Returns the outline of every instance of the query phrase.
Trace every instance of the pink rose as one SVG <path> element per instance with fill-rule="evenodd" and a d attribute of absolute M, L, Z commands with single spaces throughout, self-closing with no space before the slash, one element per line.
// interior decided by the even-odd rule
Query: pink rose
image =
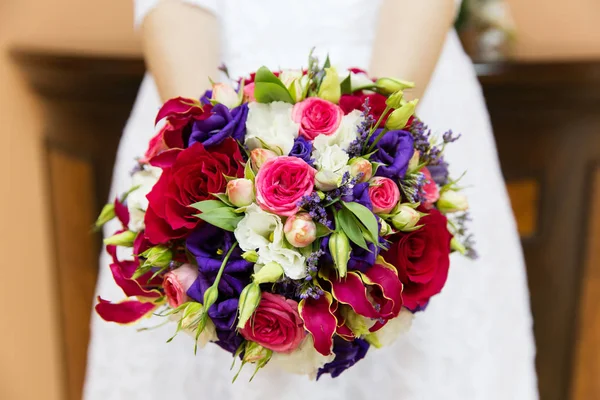
<path fill-rule="evenodd" d="M 250 157 L 252 168 L 257 172 L 263 164 L 268 160 L 277 157 L 276 153 L 272 151 L 265 149 L 259 148 L 255 148 L 250 153 Z"/>
<path fill-rule="evenodd" d="M 188 301 L 187 291 L 195 281 L 199 275 L 198 270 L 196 267 L 190 264 L 184 264 L 176 269 L 165 274 L 163 282 L 164 291 L 169 305 L 173 308 L 175 308 Z"/>
<path fill-rule="evenodd" d="M 398 187 L 394 181 L 385 177 L 375 177 L 370 181 L 370 185 L 368 191 L 371 202 L 373 206 L 373 212 L 379 214 L 389 214 L 399 202 L 400 198 L 400 192 Z"/>
<path fill-rule="evenodd" d="M 309 245 L 315 241 L 317 236 L 317 230 L 316 225 L 308 213 L 300 213 L 287 218 L 284 227 L 284 234 L 289 243 L 295 247 L 301 248 Z"/>
<path fill-rule="evenodd" d="M 268 349 L 281 353 L 292 353 L 299 345 L 305 336 L 302 320 L 298 312 L 298 303 L 292 300 L 279 295 L 263 292 L 261 298 L 260 302 L 253 316 L 248 321 L 240 333 L 245 339 L 255 342 Z"/>
<path fill-rule="evenodd" d="M 331 135 L 336 132 L 342 120 L 344 113 L 340 107 L 328 101 L 315 97 L 311 97 L 294 105 L 292 112 L 292 119 L 300 125 L 299 134 L 309 140 L 313 140 L 320 135 Z"/>
<path fill-rule="evenodd" d="M 245 85 L 243 90 L 244 100 L 244 101 L 251 102 L 255 102 L 256 98 L 254 97 L 255 83 L 253 82 Z"/>
<path fill-rule="evenodd" d="M 300 158 L 288 156 L 282 156 L 267 160 L 260 169 L 255 179 L 256 200 L 258 204 L 263 210 L 282 216 L 293 216 L 300 208 L 297 204 L 304 196 L 312 193 L 314 185 L 316 170 L 310 166 Z"/>
<path fill-rule="evenodd" d="M 420 171 L 425 176 L 426 182 L 422 187 L 423 197 L 422 205 L 427 209 L 431 209 L 434 203 L 440 198 L 439 189 L 436 184 L 432 178 L 431 174 L 427 168 L 423 167 Z"/>

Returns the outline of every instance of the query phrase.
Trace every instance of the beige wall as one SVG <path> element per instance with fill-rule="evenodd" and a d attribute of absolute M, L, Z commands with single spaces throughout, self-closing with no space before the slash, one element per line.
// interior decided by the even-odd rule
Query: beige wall
<path fill-rule="evenodd" d="M 61 399 L 62 377 L 55 290 L 51 267 L 52 254 L 50 250 L 44 191 L 44 174 L 40 139 L 41 123 L 35 101 L 28 93 L 5 53 L 7 46 L 17 44 L 65 51 L 124 54 L 139 54 L 139 44 L 131 28 L 132 14 L 130 1 L 124 0 L 0 0 L 0 115 L 2 142 L 9 147 L 0 159 L 2 194 L 0 201 L 1 228 L 0 255 L 4 265 L 4 282 L 0 291 L 0 302 L 3 306 L 0 341 L 0 398 L 10 400 Z M 522 59 L 557 58 L 583 58 L 600 57 L 600 0 L 571 0 L 568 4 L 563 0 L 509 0 L 520 32 L 517 54 Z M 30 258 L 33 247 L 36 258 Z"/>

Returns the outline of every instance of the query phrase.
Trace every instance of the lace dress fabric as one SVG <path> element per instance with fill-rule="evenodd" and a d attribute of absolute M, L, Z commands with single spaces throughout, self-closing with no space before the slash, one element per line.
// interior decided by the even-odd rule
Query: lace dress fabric
<path fill-rule="evenodd" d="M 455 32 L 451 31 L 429 87 L 418 111 L 435 133 L 451 128 L 463 136 L 459 141 L 448 147 L 447 159 L 455 177 L 469 169 L 464 181 L 470 201 L 479 259 L 473 262 L 453 255 L 448 282 L 442 293 L 432 299 L 426 311 L 415 315 L 412 329 L 389 347 L 369 350 L 367 357 L 335 379 L 325 376 L 316 382 L 269 368 L 259 372 L 253 382 L 247 383 L 253 367 L 248 367 L 232 385 L 231 356 L 210 343 L 194 357 L 192 338 L 180 334 L 171 344 L 164 343 L 174 331 L 173 324 L 138 333 L 139 325 L 127 327 L 106 323 L 94 314 L 84 398 L 88 400 L 213 399 L 249 400 L 302 399 L 363 399 L 530 400 L 538 398 L 534 364 L 535 350 L 525 268 L 515 224 L 499 166 L 493 135 L 483 97 L 472 64 L 463 51 Z M 309 49 L 315 46 L 319 55 L 329 53 L 336 66 L 368 67 L 380 1 L 369 0 L 313 0 L 293 1 L 271 0 L 190 0 L 214 13 L 220 20 L 222 58 L 233 76 L 245 75 L 263 65 L 280 68 L 305 66 Z M 111 198 L 130 187 L 129 172 L 154 132 L 153 122 L 160 103 L 151 75 L 146 75 L 120 145 L 115 166 Z M 111 279 L 107 255 L 101 255 L 97 293 L 110 300 L 119 300 L 124 296 Z M 136 12 L 138 23 L 157 1 L 137 0 Z M 140 325 L 148 327 L 160 324 L 162 319 L 153 317 Z M 113 232 L 116 225 L 110 225 L 105 233 Z"/>

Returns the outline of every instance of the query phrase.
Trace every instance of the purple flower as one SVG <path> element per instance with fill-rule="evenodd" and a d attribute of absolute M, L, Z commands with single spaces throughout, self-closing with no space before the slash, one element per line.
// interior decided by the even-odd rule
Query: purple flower
<path fill-rule="evenodd" d="M 241 342 L 241 337 L 235 333 L 235 326 L 239 296 L 244 287 L 250 282 L 250 276 L 252 272 L 252 264 L 244 260 L 241 256 L 241 250 L 237 247 L 232 253 L 219 283 L 219 296 L 217 302 L 209 309 L 208 313 L 216 328 L 217 334 L 220 340 L 217 344 L 227 350 L 234 352 Z M 214 282 L 224 256 L 234 242 L 233 234 L 208 224 L 203 224 L 190 234 L 186 242 L 187 249 L 195 258 L 198 265 L 199 274 L 197 279 L 187 291 L 188 296 L 194 300 L 203 303 L 204 293 Z"/>
<path fill-rule="evenodd" d="M 212 90 L 207 90 L 202 96 L 200 99 L 201 104 L 206 105 L 206 104 L 210 104 L 210 101 L 212 97 Z"/>
<path fill-rule="evenodd" d="M 342 372 L 351 367 L 359 361 L 364 358 L 370 346 L 369 343 L 361 339 L 356 339 L 353 341 L 348 341 L 336 336 L 334 339 L 333 351 L 335 355 L 335 359 L 331 362 L 324 365 L 324 366 L 318 370 L 317 379 L 322 375 L 327 373 L 331 374 L 332 378 L 338 377 Z"/>
<path fill-rule="evenodd" d="M 211 115 L 207 118 L 203 120 L 198 120 L 193 123 L 189 140 L 189 146 L 197 142 L 203 143 L 205 147 L 211 147 L 219 144 L 229 136 L 241 142 L 244 139 L 246 132 L 245 126 L 248 113 L 248 105 L 245 103 L 231 110 L 221 104 L 217 104 L 212 108 Z"/>
<path fill-rule="evenodd" d="M 352 193 L 343 196 L 342 200 L 346 202 L 355 202 L 360 204 L 366 207 L 372 211 L 373 207 L 368 192 L 369 184 L 368 182 L 364 182 L 355 185 L 352 189 Z"/>
<path fill-rule="evenodd" d="M 400 179 L 404 177 L 408 168 L 408 164 L 414 152 L 413 146 L 414 142 L 412 135 L 409 132 L 400 130 L 394 130 L 386 133 L 376 145 L 377 152 L 372 156 L 372 160 L 384 164 L 377 169 L 376 175 L 387 177 L 391 179 Z M 382 129 L 379 129 L 374 133 L 372 138 L 377 138 Z"/>
<path fill-rule="evenodd" d="M 449 172 L 448 169 L 448 165 L 441 157 L 438 164 L 434 165 L 428 165 L 427 168 L 431 175 L 434 182 L 440 186 L 443 186 L 448 183 Z"/>
<path fill-rule="evenodd" d="M 311 166 L 315 161 L 311 158 L 312 148 L 312 143 L 308 141 L 303 137 L 300 136 L 294 140 L 294 144 L 291 151 L 290 150 L 289 156 L 297 157 L 303 160 Z"/>

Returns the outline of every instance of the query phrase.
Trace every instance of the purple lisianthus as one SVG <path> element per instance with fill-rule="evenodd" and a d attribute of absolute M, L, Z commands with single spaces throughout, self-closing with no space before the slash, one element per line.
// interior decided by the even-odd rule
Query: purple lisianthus
<path fill-rule="evenodd" d="M 248 284 L 252 269 L 252 264 L 241 257 L 242 251 L 237 247 L 232 253 L 226 266 L 218 286 L 219 294 L 218 300 L 207 312 L 215 325 L 220 346 L 229 351 L 235 352 L 242 339 L 235 332 L 235 325 L 239 297 L 244 287 Z M 198 265 L 199 274 L 197 279 L 187 291 L 187 295 L 194 300 L 201 303 L 204 301 L 204 293 L 214 282 L 224 256 L 235 241 L 233 234 L 209 224 L 203 224 L 188 236 L 186 243 L 187 249 L 195 258 Z"/>
<path fill-rule="evenodd" d="M 408 168 L 408 164 L 413 154 L 414 150 L 413 145 L 414 141 L 412 136 L 409 132 L 400 130 L 394 130 L 386 133 L 380 140 L 375 147 L 376 151 L 371 158 L 371 161 L 375 161 L 384 164 L 377 169 L 376 175 L 386 177 L 392 179 L 400 179 L 404 177 Z M 381 132 L 381 128 L 373 134 L 373 141 Z"/>
<path fill-rule="evenodd" d="M 289 154 L 291 156 L 297 157 L 303 160 L 310 165 L 313 165 L 314 161 L 311 157 L 313 147 L 311 142 L 308 141 L 303 137 L 300 136 L 294 140 L 294 144 Z"/>
<path fill-rule="evenodd" d="M 212 97 L 212 90 L 207 90 L 202 96 L 200 99 L 201 104 L 205 105 L 211 103 L 210 101 Z"/>
<path fill-rule="evenodd" d="M 335 355 L 335 359 L 318 370 L 317 379 L 319 379 L 322 375 L 327 373 L 331 374 L 332 378 L 338 377 L 342 372 L 351 367 L 359 361 L 364 358 L 370 346 L 367 341 L 360 339 L 356 339 L 353 341 L 347 341 L 339 337 L 335 337 L 334 342 L 333 351 Z"/>
<path fill-rule="evenodd" d="M 352 189 L 352 192 L 341 197 L 344 202 L 355 202 L 360 204 L 372 211 L 373 207 L 368 192 L 369 184 L 368 182 L 364 182 L 355 185 Z"/>
<path fill-rule="evenodd" d="M 239 141 L 243 141 L 246 133 L 246 121 L 248 113 L 248 105 L 245 103 L 231 110 L 222 104 L 217 104 L 212 108 L 211 115 L 207 118 L 203 120 L 198 120 L 193 122 L 189 142 L 189 146 L 197 142 L 201 143 L 206 147 L 216 146 L 225 140 L 226 138 L 231 137 Z"/>

